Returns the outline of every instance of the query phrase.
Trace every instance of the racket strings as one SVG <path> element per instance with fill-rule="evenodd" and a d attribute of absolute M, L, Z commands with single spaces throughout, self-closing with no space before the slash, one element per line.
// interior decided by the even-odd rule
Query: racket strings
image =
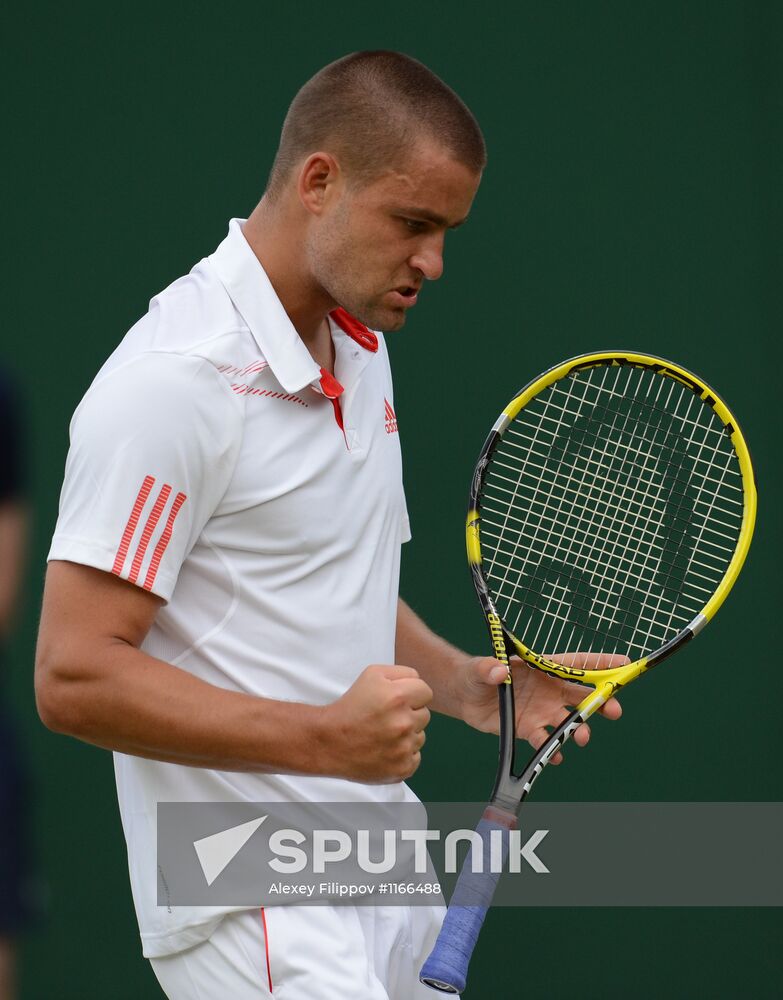
<path fill-rule="evenodd" d="M 626 484 L 624 488 L 624 492 L 626 495 L 625 497 L 621 497 L 621 499 L 627 499 L 627 495 L 628 489 Z M 611 534 L 610 534 L 606 537 L 608 537 L 610 541 L 614 541 Z M 610 468 L 608 471 L 611 474 L 614 470 Z M 578 462 L 577 464 L 577 470 L 578 468 Z M 607 470 L 601 470 L 603 471 L 607 471 Z M 616 543 L 614 547 L 616 548 Z M 625 526 L 627 527 L 627 523 Z M 646 492 L 649 492 L 649 488 L 648 491 Z"/>
<path fill-rule="evenodd" d="M 531 650 L 550 653 L 567 649 L 620 652 L 635 659 L 658 647 L 692 620 L 714 590 L 731 559 L 742 522 L 743 490 L 737 459 L 728 436 L 710 407 L 681 382 L 641 367 L 596 366 L 556 382 L 520 411 L 501 439 L 489 462 L 480 496 L 481 536 L 485 578 L 500 613 L 511 629 Z"/>
<path fill-rule="evenodd" d="M 619 544 L 623 537 L 634 539 L 634 529 L 640 528 L 640 520 L 636 515 L 640 512 L 649 516 L 651 511 L 655 518 L 660 518 L 660 476 L 656 483 L 655 469 L 644 468 L 647 481 L 640 498 L 639 492 L 629 491 L 630 481 L 623 482 L 618 498 L 619 517 L 613 515 L 611 524 L 607 524 L 605 516 L 601 527 L 608 530 L 596 536 L 598 542 L 604 539 L 604 544 L 592 545 L 596 559 L 602 564 L 611 565 L 611 557 L 617 557 Z M 600 626 L 616 624 L 616 608 L 622 611 L 622 601 L 618 602 L 619 595 L 615 592 L 616 588 L 610 588 L 609 597 L 602 602 L 614 619 L 607 622 L 599 609 L 593 608 L 597 611 Z M 642 566 L 633 566 L 634 575 L 649 574 L 659 567 L 650 564 L 652 556 L 659 555 L 649 548 L 649 541 L 643 537 L 636 540 L 647 542 Z M 599 471 L 610 478 L 617 473 L 617 460 L 622 460 L 621 449 L 617 448 L 613 457 L 615 461 Z M 623 594 L 629 581 L 619 574 L 615 582 Z M 639 624 L 643 627 L 648 616 L 642 611 Z M 652 495 L 659 503 L 652 506 L 646 502 Z M 599 573 L 600 580 L 606 585 L 607 573 Z M 627 578 L 630 572 L 628 565 L 618 567 L 624 569 Z M 645 466 L 650 466 L 649 457 L 645 455 Z M 628 618 L 632 608 L 625 611 L 624 619 Z M 533 637 L 535 643 L 541 640 L 539 634 Z M 577 460 L 576 469 L 580 470 L 580 464 Z M 615 563 L 615 572 L 619 569 Z"/>

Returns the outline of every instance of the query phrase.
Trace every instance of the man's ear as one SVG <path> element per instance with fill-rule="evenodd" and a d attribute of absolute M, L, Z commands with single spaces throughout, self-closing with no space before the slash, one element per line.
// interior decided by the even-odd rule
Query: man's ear
<path fill-rule="evenodd" d="M 310 155 L 301 167 L 298 179 L 297 192 L 302 205 L 308 211 L 316 215 L 322 214 L 330 196 L 334 191 L 341 178 L 341 169 L 339 163 L 331 154 L 324 152 L 317 152 Z"/>

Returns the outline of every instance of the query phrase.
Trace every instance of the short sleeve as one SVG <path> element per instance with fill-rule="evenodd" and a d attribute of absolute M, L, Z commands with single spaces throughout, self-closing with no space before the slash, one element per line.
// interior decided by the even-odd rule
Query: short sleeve
<path fill-rule="evenodd" d="M 48 559 L 77 562 L 110 572 L 169 601 L 174 589 L 180 568 L 218 506 L 230 481 L 241 443 L 242 411 L 226 382 L 211 364 L 199 358 L 149 352 L 117 368 L 92 385 L 74 414 L 57 524 Z"/>

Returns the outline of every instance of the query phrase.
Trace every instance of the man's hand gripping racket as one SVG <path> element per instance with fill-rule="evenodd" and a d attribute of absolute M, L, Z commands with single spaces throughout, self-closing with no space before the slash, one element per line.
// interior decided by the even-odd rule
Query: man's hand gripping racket
<path fill-rule="evenodd" d="M 501 413 L 483 447 L 472 479 L 466 530 L 468 559 L 496 658 L 510 671 L 499 690 L 500 756 L 494 791 L 477 829 L 485 846 L 482 873 L 465 862 L 435 947 L 421 970 L 421 981 L 434 989 L 454 994 L 464 990 L 469 963 L 499 876 L 487 863 L 508 851 L 508 831 L 516 826 L 518 809 L 540 773 L 582 723 L 602 707 L 613 694 L 693 638 L 715 614 L 737 578 L 752 539 L 757 494 L 749 452 L 734 417 L 713 389 L 682 367 L 652 356 L 616 351 L 581 356 L 558 365 L 525 387 Z M 584 699 L 550 734 L 520 773 L 515 772 L 515 704 L 509 656 L 518 655 L 532 668 L 586 686 Z M 607 669 L 587 667 L 600 661 Z"/>

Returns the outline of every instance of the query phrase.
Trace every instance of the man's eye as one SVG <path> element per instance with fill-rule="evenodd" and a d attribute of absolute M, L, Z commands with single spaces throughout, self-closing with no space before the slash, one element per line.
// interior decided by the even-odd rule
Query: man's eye
<path fill-rule="evenodd" d="M 418 233 L 423 231 L 427 224 L 421 220 L 409 219 L 405 218 L 403 221 L 406 227 L 412 232 Z"/>

